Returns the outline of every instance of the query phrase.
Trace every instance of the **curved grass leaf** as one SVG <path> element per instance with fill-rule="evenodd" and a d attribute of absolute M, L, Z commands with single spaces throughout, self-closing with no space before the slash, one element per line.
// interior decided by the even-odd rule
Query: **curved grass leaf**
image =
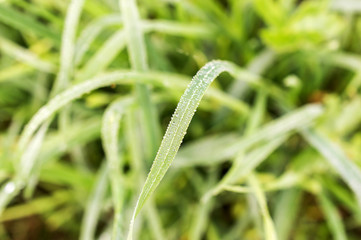
<path fill-rule="evenodd" d="M 60 67 L 58 75 L 54 85 L 51 91 L 51 95 L 55 94 L 67 85 L 73 69 L 72 69 L 75 35 L 84 0 L 72 0 L 67 11 L 66 21 L 62 37 L 62 42 L 60 60 Z M 49 120 L 44 123 L 38 133 L 29 144 L 32 133 L 27 140 L 28 145 L 24 145 L 19 148 L 20 161 L 20 165 L 16 174 L 15 181 L 16 190 L 19 190 L 27 184 L 28 188 L 25 194 L 31 193 L 35 185 L 35 178 L 30 179 L 30 184 L 27 183 L 29 177 L 33 171 L 37 162 L 36 159 L 43 141 L 45 134 L 52 120 Z M 10 197 L 4 202 L 6 205 L 10 198 L 11 197 L 16 196 L 12 193 L 7 195 L 5 190 L 4 195 Z M 1 4 L 0 6 L 0 13 L 1 11 Z M 22 21 L 20 16 L 21 23 L 24 19 Z"/>
<path fill-rule="evenodd" d="M 25 128 L 20 138 L 18 147 L 22 151 L 28 143 L 30 138 L 43 122 L 64 106 L 67 104 L 83 95 L 101 87 L 109 86 L 113 84 L 135 84 L 134 80 L 145 83 L 151 83 L 157 85 L 162 85 L 166 87 L 176 89 L 185 87 L 185 83 L 184 78 L 179 77 L 179 75 L 166 74 L 158 72 L 152 72 L 142 73 L 117 71 L 99 76 L 76 85 L 61 93 L 56 96 L 40 109 L 32 118 Z M 245 105 L 237 105 L 242 107 L 240 108 L 234 108 L 237 104 L 228 105 L 230 99 L 223 101 L 223 99 L 213 95 L 208 96 L 220 101 L 232 109 L 243 113 Z M 233 99 L 235 102 L 242 103 Z"/>
<path fill-rule="evenodd" d="M 235 66 L 228 62 L 218 60 L 210 62 L 200 69 L 181 98 L 169 124 L 151 169 L 139 197 L 138 201 L 136 205 L 131 223 L 128 239 L 132 239 L 132 228 L 136 217 L 148 198 L 154 191 L 164 176 L 175 156 L 186 133 L 186 131 L 195 112 L 205 92 L 214 79 L 222 72 L 227 71 L 235 74 Z"/>

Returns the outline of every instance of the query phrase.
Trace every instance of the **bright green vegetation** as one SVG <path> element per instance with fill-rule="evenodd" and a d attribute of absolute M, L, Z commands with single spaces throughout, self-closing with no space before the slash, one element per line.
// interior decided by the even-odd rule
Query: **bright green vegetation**
<path fill-rule="evenodd" d="M 361 234 L 361 44 L 361 3 L 353 0 L 167 0 L 163 1 L 145 0 L 4 0 L 0 5 L 0 239 L 141 239 L 174 240 L 297 239 L 359 239 Z"/>

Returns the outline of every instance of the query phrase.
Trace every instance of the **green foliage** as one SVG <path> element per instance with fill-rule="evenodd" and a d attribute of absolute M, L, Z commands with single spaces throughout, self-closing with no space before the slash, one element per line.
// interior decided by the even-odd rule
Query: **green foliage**
<path fill-rule="evenodd" d="M 361 232 L 361 111 L 361 71 L 359 14 L 361 5 L 358 1 L 324 0 L 224 0 L 141 1 L 129 0 L 73 0 L 69 1 L 41 0 L 7 0 L 0 3 L 0 239 L 170 239 L 226 239 L 359 239 Z"/>
<path fill-rule="evenodd" d="M 327 2 L 323 1 L 303 1 L 290 15 L 287 19 L 280 20 L 278 25 L 270 23 L 271 26 L 263 31 L 261 35 L 266 44 L 278 51 L 293 51 L 298 49 L 313 50 L 320 47 L 327 49 L 338 47 L 340 39 L 340 34 L 345 24 L 339 16 L 335 13 L 327 11 Z M 266 22 L 269 22 L 265 16 L 269 17 L 268 12 L 260 15 L 264 17 Z M 280 12 L 279 10 L 275 12 Z"/>

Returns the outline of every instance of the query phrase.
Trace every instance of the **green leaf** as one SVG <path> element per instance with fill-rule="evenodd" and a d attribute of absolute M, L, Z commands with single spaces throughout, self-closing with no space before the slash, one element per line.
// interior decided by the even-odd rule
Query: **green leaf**
<path fill-rule="evenodd" d="M 326 195 L 326 194 L 321 192 L 318 196 L 319 201 L 324 214 L 326 218 L 327 224 L 334 237 L 335 240 L 346 240 L 348 239 L 343 225 L 343 222 L 337 208 L 336 207 L 332 202 Z"/>
<path fill-rule="evenodd" d="M 228 62 L 216 60 L 208 63 L 198 71 L 189 86 L 184 93 L 181 98 L 173 115 L 158 151 L 157 155 L 141 192 L 132 217 L 128 239 L 132 239 L 132 228 L 136 217 L 148 198 L 154 191 L 164 176 L 175 156 L 178 150 L 193 116 L 205 92 L 214 79 L 222 72 L 227 71 L 234 75 L 235 75 L 239 72 L 236 66 Z"/>
<path fill-rule="evenodd" d="M 80 236 L 79 239 L 84 240 L 94 239 L 97 223 L 99 221 L 99 217 L 102 210 L 102 206 L 108 184 L 107 177 L 108 170 L 104 164 L 98 172 L 96 181 L 95 182 L 91 193 L 88 200 L 83 217 Z"/>
<path fill-rule="evenodd" d="M 60 36 L 49 28 L 31 17 L 22 13 L 8 6 L 6 6 L 2 3 L 0 3 L 0 20 L 5 23 L 23 32 L 33 33 L 38 35 L 44 37 L 51 39 L 55 45 L 60 46 Z"/>
<path fill-rule="evenodd" d="M 228 134 L 221 137 L 205 137 L 201 140 L 189 144 L 180 150 L 175 162 L 175 167 L 184 167 L 200 165 L 214 165 L 234 157 L 239 151 L 244 150 L 244 151 L 253 146 L 254 146 L 262 141 L 270 141 L 276 137 L 299 129 L 310 124 L 324 112 L 320 105 L 314 104 L 312 105 L 307 105 L 291 112 L 279 118 L 270 122 L 259 128 L 253 133 L 247 136 L 238 136 L 234 134 Z"/>
<path fill-rule="evenodd" d="M 310 129 L 306 129 L 302 131 L 303 137 L 321 154 L 340 175 L 344 181 L 348 184 L 355 194 L 357 198 L 360 209 L 361 207 L 361 171 L 359 167 L 351 161 L 339 147 L 327 138 L 323 136 L 319 133 Z"/>

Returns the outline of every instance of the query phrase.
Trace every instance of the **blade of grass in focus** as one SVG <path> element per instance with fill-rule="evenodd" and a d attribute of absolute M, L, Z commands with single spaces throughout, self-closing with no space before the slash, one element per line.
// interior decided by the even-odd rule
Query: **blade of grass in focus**
<path fill-rule="evenodd" d="M 118 0 L 57 1 L 53 0 L 5 0 L 0 3 L 0 210 L 1 214 L 0 239 L 54 239 L 126 239 L 139 194 L 144 204 L 134 222 L 133 240 L 196 239 L 223 240 L 272 238 L 277 234 L 278 239 L 358 239 L 361 225 L 360 193 L 361 139 L 359 114 L 361 78 L 359 11 L 357 0 L 292 1 L 282 0 L 186 0 L 182 1 Z M 186 131 L 169 124 L 175 137 L 163 136 L 174 147 L 162 161 L 157 157 L 148 180 L 147 174 L 161 139 L 155 132 L 165 131 L 175 108 L 195 73 L 211 59 L 223 59 L 232 72 L 219 76 L 206 91 Z M 184 145 L 177 149 L 177 142 L 184 137 Z M 145 86 L 146 92 L 139 91 L 138 86 Z M 145 182 L 149 189 L 140 189 Z M 250 175 L 254 182 L 246 181 Z"/>
<path fill-rule="evenodd" d="M 214 79 L 222 72 L 227 71 L 234 73 L 234 66 L 228 62 L 220 61 L 212 61 L 200 69 L 181 98 L 170 122 L 150 171 L 136 205 L 130 226 L 130 230 L 128 235 L 128 239 L 132 239 L 132 234 L 134 221 L 139 212 L 148 198 L 153 193 L 168 169 L 178 150 L 192 118 L 205 92 Z"/>

